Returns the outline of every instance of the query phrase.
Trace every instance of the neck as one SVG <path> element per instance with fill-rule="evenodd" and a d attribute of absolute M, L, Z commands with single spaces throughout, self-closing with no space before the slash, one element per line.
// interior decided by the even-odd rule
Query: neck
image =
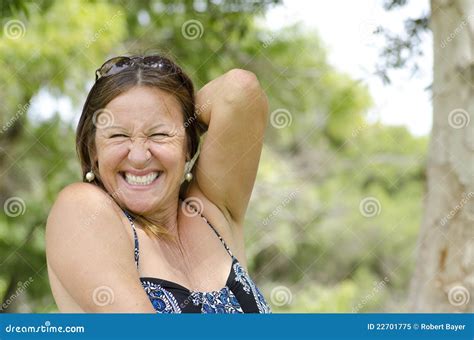
<path fill-rule="evenodd" d="M 165 205 L 161 206 L 156 210 L 149 216 L 145 216 L 148 218 L 154 223 L 165 228 L 170 235 L 174 237 L 178 237 L 178 212 L 180 201 L 176 199 Z"/>

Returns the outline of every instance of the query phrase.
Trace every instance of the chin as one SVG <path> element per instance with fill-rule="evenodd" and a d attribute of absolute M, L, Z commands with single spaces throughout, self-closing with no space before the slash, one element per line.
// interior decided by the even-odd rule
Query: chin
<path fill-rule="evenodd" d="M 125 208 L 133 212 L 142 215 L 147 214 L 145 213 L 150 213 L 153 211 L 153 207 L 156 207 L 156 202 L 155 204 L 151 204 L 150 200 L 135 200 L 127 199 L 123 201 Z"/>
<path fill-rule="evenodd" d="M 147 214 L 148 210 L 149 209 L 144 209 L 132 207 L 130 207 L 127 205 L 126 207 L 127 211 L 131 212 L 131 213 L 143 216 L 149 215 Z"/>

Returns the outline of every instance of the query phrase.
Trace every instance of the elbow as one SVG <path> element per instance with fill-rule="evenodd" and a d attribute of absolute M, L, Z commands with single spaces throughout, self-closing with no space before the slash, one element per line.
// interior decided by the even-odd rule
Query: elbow
<path fill-rule="evenodd" d="M 233 83 L 244 89 L 250 86 L 251 87 L 259 86 L 259 82 L 256 75 L 252 72 L 247 70 L 241 69 L 235 68 L 237 69 L 232 69 L 226 73 L 226 75 L 232 83 Z"/>
<path fill-rule="evenodd" d="M 245 107 L 244 112 L 252 112 L 253 119 L 255 119 L 255 113 L 258 113 L 261 117 L 263 122 L 266 122 L 268 117 L 268 99 L 257 77 L 253 72 L 241 69 L 232 69 L 225 74 L 226 83 L 225 100 L 227 104 L 239 106 L 240 108 Z"/>
<path fill-rule="evenodd" d="M 225 74 L 225 86 L 227 91 L 225 91 L 227 101 L 233 101 L 237 100 L 239 101 L 259 96 L 260 94 L 264 94 L 256 75 L 253 72 L 241 69 L 232 69 Z"/>

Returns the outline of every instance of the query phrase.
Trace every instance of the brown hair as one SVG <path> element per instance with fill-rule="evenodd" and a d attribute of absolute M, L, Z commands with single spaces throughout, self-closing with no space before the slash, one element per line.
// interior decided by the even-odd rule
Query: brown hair
<path fill-rule="evenodd" d="M 183 72 L 181 68 L 168 58 L 160 55 L 152 55 L 155 57 L 162 58 L 169 67 L 164 68 L 152 67 L 137 62 L 115 74 L 100 78 L 95 82 L 86 99 L 76 131 L 76 149 L 81 164 L 83 179 L 88 171 L 94 171 L 95 178 L 92 182 L 107 192 L 100 178 L 98 170 L 98 164 L 93 162 L 94 156 L 96 151 L 95 140 L 97 113 L 104 109 L 108 103 L 121 94 L 136 86 L 144 86 L 155 87 L 167 92 L 174 96 L 181 106 L 186 137 L 187 149 L 190 155 L 194 155 L 197 150 L 201 134 L 205 131 L 205 126 L 196 120 L 194 87 L 190 78 Z M 140 225 L 148 235 L 152 234 L 168 238 L 169 234 L 165 227 L 157 225 L 144 216 L 128 212 Z M 186 189 L 186 182 L 180 187 L 180 194 L 183 195 Z M 137 55 L 129 58 L 142 58 L 145 56 Z"/>

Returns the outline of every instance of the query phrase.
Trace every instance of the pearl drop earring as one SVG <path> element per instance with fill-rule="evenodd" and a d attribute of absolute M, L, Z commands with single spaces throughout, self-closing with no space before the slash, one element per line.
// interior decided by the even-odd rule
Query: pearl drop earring
<path fill-rule="evenodd" d="M 88 182 L 92 182 L 95 178 L 95 174 L 91 171 L 90 171 L 86 173 L 85 177 Z"/>
<path fill-rule="evenodd" d="M 193 176 L 191 172 L 187 172 L 185 175 L 185 179 L 188 183 L 189 182 L 193 179 Z"/>
<path fill-rule="evenodd" d="M 192 159 L 189 161 L 185 163 L 184 172 L 181 182 L 182 184 L 185 180 L 189 182 L 193 179 L 193 175 L 191 172 L 194 165 L 197 160 L 198 156 L 199 156 L 202 143 L 203 143 L 204 135 L 203 136 L 202 135 L 198 144 L 197 150 Z"/>

